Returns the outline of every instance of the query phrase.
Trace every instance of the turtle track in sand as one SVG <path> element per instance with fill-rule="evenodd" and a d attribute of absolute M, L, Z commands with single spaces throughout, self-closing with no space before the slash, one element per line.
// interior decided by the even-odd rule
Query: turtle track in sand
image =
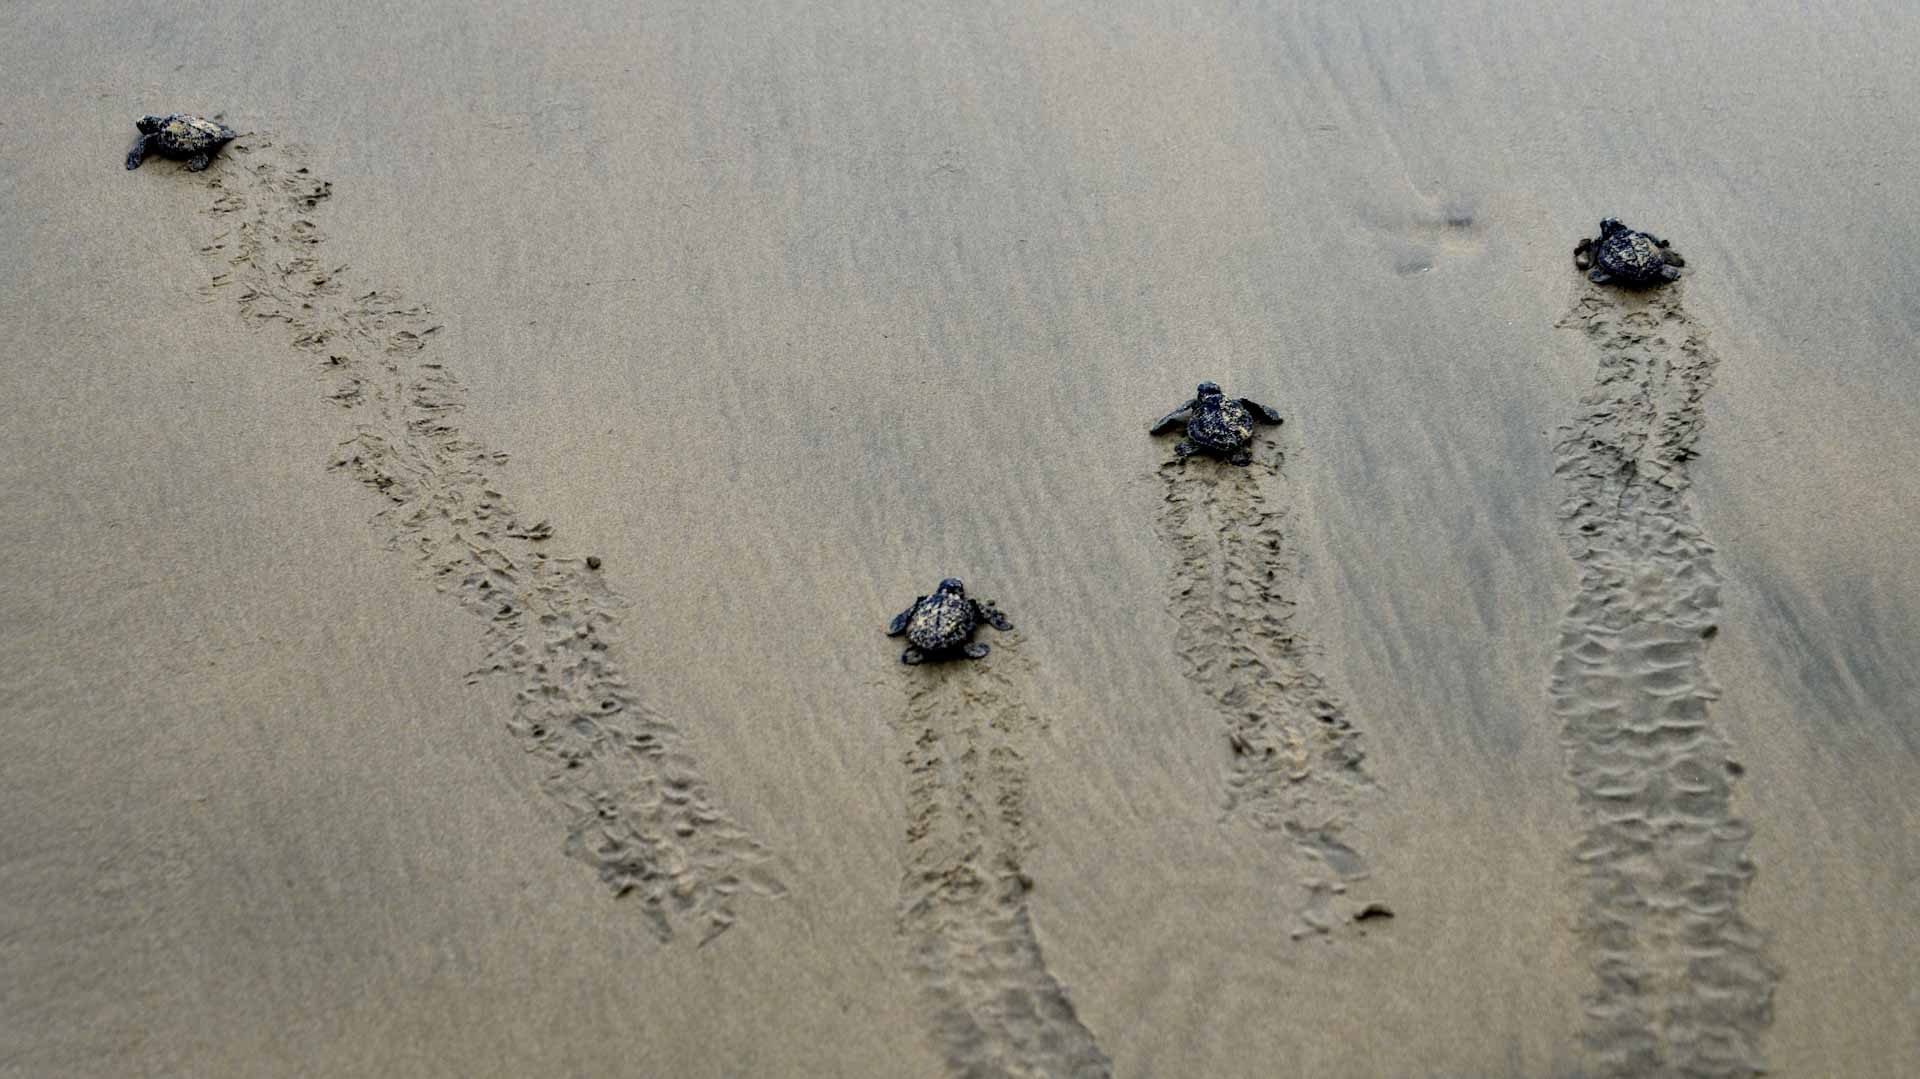
<path fill-rule="evenodd" d="M 1555 472 L 1565 492 L 1558 526 L 1579 570 L 1579 590 L 1564 619 L 1549 691 L 1584 829 L 1573 856 L 1585 895 L 1580 930 L 1599 985 L 1585 1000 L 1587 1044 L 1605 1077 L 1744 1077 L 1765 1071 L 1758 1040 L 1769 1021 L 1777 972 L 1763 954 L 1763 937 L 1740 916 L 1739 903 L 1755 871 L 1745 852 L 1750 831 L 1731 811 L 1733 765 L 1726 740 L 1710 723 L 1710 705 L 1719 695 L 1704 663 L 1722 611 L 1710 545 L 1692 516 L 1688 467 L 1704 425 L 1703 403 L 1718 364 L 1703 328 L 1683 311 L 1678 284 L 1642 296 L 1585 284 L 1560 327 L 1580 331 L 1599 354 L 1597 377 L 1555 446 Z"/>
<path fill-rule="evenodd" d="M 1276 441 L 1257 437 L 1253 463 L 1239 468 L 1200 455 L 1168 461 L 1157 469 L 1164 495 L 1156 517 L 1157 532 L 1174 557 L 1169 583 L 1169 609 L 1177 621 L 1176 648 L 1188 678 L 1212 700 L 1224 723 L 1229 762 L 1225 779 L 1225 817 L 1286 835 L 1301 863 L 1300 892 L 1290 904 L 1300 920 L 1293 935 L 1324 933 L 1353 913 L 1347 885 L 1369 876 L 1366 860 L 1342 838 L 1372 783 L 1365 774 L 1359 739 L 1341 701 L 1315 667 L 1315 650 L 1296 616 L 1303 558 L 1288 533 L 1291 503 Z"/>
<path fill-rule="evenodd" d="M 390 531 L 390 548 L 409 554 L 437 588 L 479 619 L 487 658 L 469 682 L 497 672 L 514 685 L 510 731 L 550 768 L 542 786 L 568 814 L 566 853 L 592 866 L 617 895 L 636 897 L 652 930 L 664 940 L 686 925 L 703 942 L 732 925 L 740 895 L 783 896 L 766 851 L 718 807 L 678 728 L 647 706 L 624 673 L 618 654 L 620 615 L 626 606 L 582 560 L 550 553 L 553 526 L 523 513 L 503 491 L 505 457 L 461 433 L 463 394 L 459 379 L 430 356 L 438 326 L 427 308 L 388 291 L 350 283 L 349 271 L 329 258 L 313 212 L 332 195 L 331 183 L 312 176 L 298 152 L 257 139 L 231 147 L 208 173 L 214 236 L 200 250 L 217 270 L 202 294 L 217 301 L 229 296 L 250 326 L 276 326 L 343 415 L 339 449 L 328 467 L 378 493 L 386 505 L 375 515 Z"/>
<path fill-rule="evenodd" d="M 1047 967 L 1026 900 L 1035 883 L 1022 869 L 1023 858 L 1032 845 L 1027 769 L 1022 746 L 1042 721 L 1023 704 L 1008 671 L 1020 671 L 1016 637 L 1007 637 L 985 660 L 938 663 L 913 669 L 905 715 L 897 726 L 909 743 L 903 759 L 908 771 L 906 853 L 899 921 L 912 966 L 931 1006 L 935 1043 L 953 1075 L 975 1079 L 1001 1076 L 1106 1077 L 1111 1065 L 1078 1017 L 1065 989 Z"/>

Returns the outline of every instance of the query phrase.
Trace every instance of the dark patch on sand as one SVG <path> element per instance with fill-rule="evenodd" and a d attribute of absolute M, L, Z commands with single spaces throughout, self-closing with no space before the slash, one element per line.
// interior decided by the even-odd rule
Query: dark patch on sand
<path fill-rule="evenodd" d="M 1178 623 L 1176 645 L 1189 678 L 1214 701 L 1224 722 L 1228 764 L 1225 786 L 1226 815 L 1287 836 L 1304 864 L 1295 935 L 1326 932 L 1345 918 L 1328 908 L 1345 895 L 1347 883 L 1368 876 L 1366 859 L 1339 838 L 1352 820 L 1361 794 L 1373 786 L 1363 770 L 1363 751 L 1341 701 L 1315 667 L 1314 649 L 1295 615 L 1302 571 L 1300 553 L 1288 534 L 1290 500 L 1275 440 L 1258 438 L 1252 465 L 1236 467 L 1202 456 L 1170 461 L 1158 469 L 1164 496 L 1155 524 L 1175 556 L 1169 587 L 1169 606 Z"/>
<path fill-rule="evenodd" d="M 347 268 L 322 257 L 324 236 L 310 215 L 332 193 L 331 184 L 313 177 L 297 153 L 263 138 L 236 148 L 209 173 L 215 235 L 201 252 L 218 267 L 205 293 L 231 295 L 250 324 L 280 324 L 326 386 L 324 395 L 351 418 L 330 467 L 382 495 L 393 548 L 411 555 L 440 590 L 482 621 L 488 660 L 473 676 L 502 673 L 516 686 L 510 729 L 552 768 L 543 786 L 569 813 L 567 852 L 593 866 L 617 895 L 635 895 L 662 939 L 688 925 L 703 942 L 732 925 L 739 894 L 783 895 L 784 887 L 768 873 L 769 854 L 717 806 L 679 729 L 649 708 L 634 690 L 617 657 L 622 600 L 578 559 L 552 551 L 554 527 L 521 511 L 502 490 L 504 457 L 466 436 L 458 423 L 465 397 L 459 381 L 442 364 L 425 359 L 440 327 L 429 309 L 390 291 L 347 285 Z"/>
<path fill-rule="evenodd" d="M 1112 1066 L 1078 1017 L 1064 987 L 1047 967 L 1026 901 L 1035 884 L 1022 867 L 1032 843 L 1024 745 L 1043 721 L 1024 704 L 1013 680 L 1022 673 L 1015 634 L 981 661 L 932 664 L 907 673 L 911 689 L 901 732 L 911 741 L 904 757 L 909 773 L 906 868 L 899 921 L 913 962 L 931 1005 L 936 1042 L 953 1075 L 965 1077 L 1016 1076 L 1105 1077 Z"/>
<path fill-rule="evenodd" d="M 1580 570 L 1580 590 L 1565 618 L 1550 689 L 1585 830 L 1574 855 L 1587 893 L 1581 927 L 1599 985 L 1586 1001 L 1587 1041 L 1601 1068 L 1592 1074 L 1616 1077 L 1756 1075 L 1765 1071 L 1759 1037 L 1769 1023 L 1777 972 L 1763 954 L 1763 937 L 1740 916 L 1739 905 L 1755 869 L 1745 853 L 1750 829 L 1734 815 L 1728 741 L 1710 724 L 1709 704 L 1720 696 L 1704 664 L 1722 609 L 1710 545 L 1693 519 L 1686 462 L 1696 454 L 1716 360 L 1704 329 L 1684 311 L 1678 285 L 1641 295 L 1582 284 L 1580 296 L 1560 326 L 1581 331 L 1600 354 L 1597 377 L 1575 421 L 1561 428 L 1554 469 L 1565 489 L 1559 528 Z"/>

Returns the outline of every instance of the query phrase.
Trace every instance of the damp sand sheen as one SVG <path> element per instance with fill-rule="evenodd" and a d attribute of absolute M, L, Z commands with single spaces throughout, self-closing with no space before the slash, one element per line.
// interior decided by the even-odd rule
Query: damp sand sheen
<path fill-rule="evenodd" d="M 1296 854 L 1294 877 L 1277 883 L 1295 920 L 1292 934 L 1324 933 L 1366 910 L 1377 916 L 1391 909 L 1383 904 L 1359 904 L 1348 888 L 1370 876 L 1366 860 L 1343 836 L 1375 789 L 1364 769 L 1360 737 L 1338 695 L 1318 670 L 1311 636 L 1295 612 L 1300 581 L 1297 510 L 1292 510 L 1278 437 L 1255 436 L 1253 461 L 1241 468 L 1199 455 L 1164 463 L 1157 472 L 1163 489 L 1157 528 L 1170 554 L 1169 607 L 1178 625 L 1175 645 L 1188 677 L 1217 706 L 1230 756 L 1219 797 L 1226 821 L 1279 836 Z"/>
<path fill-rule="evenodd" d="M 1048 969 L 1026 897 L 1037 883 L 1023 866 L 1035 842 L 1026 748 L 1045 723 L 1025 701 L 1020 687 L 1037 673 L 1018 658 L 1019 636 L 1015 631 L 969 671 L 952 662 L 913 672 L 898 733 L 906 740 L 907 799 L 906 860 L 900 915 L 902 935 L 930 1006 L 932 1033 L 955 1076 L 1024 1075 L 1074 1077 L 1110 1077 L 1112 1066 L 1078 1018 L 1065 985 Z"/>
<path fill-rule="evenodd" d="M 622 601 L 583 558 L 557 556 L 552 523 L 527 520 L 494 484 L 507 456 L 467 438 L 459 427 L 463 387 L 429 351 L 439 326 L 426 306 L 381 289 L 358 290 L 346 265 L 330 266 L 316 213 L 333 194 L 331 182 L 313 176 L 302 155 L 262 137 L 232 151 L 236 159 L 212 181 L 214 237 L 200 252 L 220 265 L 204 294 L 234 299 L 241 318 L 285 335 L 346 421 L 340 451 L 328 467 L 381 495 L 393 550 L 415 559 L 427 580 L 484 623 L 486 661 L 472 677 L 503 676 L 516 683 L 511 731 L 550 766 L 544 787 L 571 815 L 565 851 L 595 869 L 618 897 L 636 897 L 649 927 L 665 941 L 683 929 L 703 943 L 734 924 L 738 899 L 784 897 L 769 854 L 721 811 L 680 731 L 638 697 L 615 656 Z M 1041 720 L 1023 703 L 1008 667 L 1030 682 L 1033 669 L 1017 660 L 1017 634 L 986 663 L 935 663 L 917 676 L 897 728 L 908 740 L 907 850 L 899 929 L 927 999 L 930 1035 L 957 1075 L 1109 1076 L 1112 1069 L 1044 961 L 1023 896 L 1035 884 L 1020 866 L 1032 842 L 1022 745 Z"/>
<path fill-rule="evenodd" d="M 527 519 L 494 484 L 507 456 L 466 437 L 459 425 L 465 399 L 460 381 L 431 351 L 437 324 L 427 306 L 354 280 L 347 266 L 333 263 L 316 213 L 332 194 L 332 183 L 313 175 L 301 156 L 262 137 L 229 149 L 230 161 L 211 181 L 213 238 L 200 252 L 218 266 L 207 293 L 232 298 L 239 314 L 259 332 L 280 334 L 342 414 L 340 449 L 328 468 L 379 494 L 392 550 L 415 560 L 425 578 L 484 625 L 485 656 L 474 677 L 497 675 L 514 681 L 512 732 L 550 766 L 543 785 L 570 816 L 564 849 L 594 870 L 618 896 L 634 895 L 649 927 L 664 939 L 681 930 L 705 941 L 733 924 L 739 899 L 784 895 L 765 849 L 731 821 L 704 780 L 680 730 L 642 701 L 616 657 L 622 600 L 608 589 L 583 556 L 557 556 L 550 522 Z"/>
<path fill-rule="evenodd" d="M 1684 304 L 1684 285 L 1638 295 L 1589 284 L 1559 326 L 1579 332 L 1597 355 L 1595 380 L 1557 444 L 1555 472 L 1565 487 L 1560 526 L 1580 572 L 1578 593 L 1564 621 L 1550 689 L 1585 830 L 1572 854 L 1587 897 L 1579 925 L 1597 985 L 1587 997 L 1588 1037 L 1601 1075 L 1746 1076 L 1766 1071 L 1759 1037 L 1770 1020 L 1777 969 L 1766 957 L 1764 935 L 1743 917 L 1742 900 L 1755 871 L 1747 852 L 1751 829 L 1733 811 L 1734 786 L 1741 769 L 1711 714 L 1719 693 L 1706 664 L 1723 613 L 1713 548 L 1690 506 L 1688 462 L 1697 456 L 1718 358 Z"/>
<path fill-rule="evenodd" d="M 1164 5 L 605 4 L 197 5 L 190 10 L 23 0 L 0 8 L 0 237 L 0 732 L 0 1074 L 28 1076 L 983 1076 L 1910 1077 L 1919 1058 L 1920 701 L 1920 381 L 1912 303 L 1920 209 L 1920 25 L 1901 2 L 1575 5 Z M 1019 626 L 980 661 L 905 668 L 882 629 L 903 600 L 948 573 L 983 588 Z M 1245 469 L 1173 456 L 1144 426 L 1201 378 L 1254 395 L 1285 416 Z M 1590 287 L 1568 256 L 1604 215 L 1670 238 L 1688 257 L 1682 280 L 1644 293 Z M 194 174 L 168 159 L 122 168 L 137 116 L 215 112 L 243 136 Z"/>
<path fill-rule="evenodd" d="M 517 508 L 497 486 L 506 457 L 462 433 L 463 386 L 432 349 L 440 325 L 425 304 L 359 282 L 332 258 L 317 216 L 334 193 L 297 152 L 262 136 L 234 148 L 212 181 L 209 299 L 227 299 L 256 332 L 281 334 L 343 419 L 339 451 L 327 468 L 379 495 L 392 549 L 483 625 L 484 659 L 472 675 L 514 681 L 512 732 L 549 766 L 543 786 L 570 817 L 563 850 L 640 908 L 643 923 L 664 942 L 683 932 L 704 943 L 735 924 L 743 901 L 787 897 L 772 854 L 726 815 L 681 730 L 642 701 L 617 659 L 622 601 L 582 557 L 560 554 L 554 525 Z M 1582 330 L 1601 355 L 1599 380 L 1559 443 L 1557 472 L 1569 486 L 1564 531 L 1584 572 L 1551 688 L 1587 830 L 1574 854 L 1590 894 L 1582 925 L 1600 987 L 1587 998 L 1593 1056 L 1608 1076 L 1757 1074 L 1775 972 L 1736 907 L 1746 878 L 1745 827 L 1727 811 L 1732 767 L 1705 716 L 1713 692 L 1701 663 L 1718 611 L 1709 547 L 1687 517 L 1685 463 L 1693 453 L 1716 360 L 1672 289 L 1645 299 L 1591 286 L 1561 325 Z M 1293 613 L 1301 563 L 1279 435 L 1255 438 L 1255 462 L 1240 468 L 1200 456 L 1162 464 L 1157 534 L 1169 554 L 1168 603 L 1186 676 L 1217 706 L 1230 755 L 1218 792 L 1224 824 L 1273 835 L 1293 852 L 1294 876 L 1276 884 L 1292 938 L 1327 933 L 1390 909 L 1349 893 L 1371 875 L 1366 857 L 1343 838 L 1358 812 L 1379 797 L 1343 700 L 1317 668 L 1311 636 Z M 1046 959 L 1026 896 L 1037 885 L 1023 863 L 1035 845 L 1026 746 L 1046 726 L 1021 695 L 1039 672 L 1020 658 L 1016 633 L 988 661 L 940 663 L 914 673 L 895 732 L 904 739 L 908 817 L 898 932 L 923 999 L 927 1035 L 954 1075 L 1110 1076 L 1114 1069 Z"/>
<path fill-rule="evenodd" d="M 462 433 L 463 386 L 431 350 L 440 325 L 425 304 L 355 281 L 347 264 L 332 264 L 318 214 L 334 193 L 296 151 L 261 135 L 229 151 L 232 161 L 211 180 L 213 237 L 199 252 L 217 265 L 203 296 L 228 300 L 256 330 L 283 334 L 344 419 L 339 452 L 327 467 L 380 495 L 393 551 L 414 558 L 424 578 L 484 624 L 485 661 L 472 675 L 514 680 L 512 732 L 550 766 L 543 787 L 570 815 L 565 852 L 595 869 L 617 897 L 635 896 L 648 926 L 664 941 L 683 929 L 703 943 L 734 924 L 739 899 L 785 897 L 769 852 L 724 815 L 679 730 L 640 699 L 616 659 L 622 601 L 583 558 L 559 555 L 552 522 L 528 519 L 495 484 L 508 458 Z M 1021 866 L 1033 844 L 1024 744 L 1045 725 L 1020 694 L 1038 673 L 1019 659 L 1016 633 L 988 661 L 935 663 L 914 677 L 897 730 L 906 740 L 908 826 L 899 930 L 928 1005 L 930 1035 L 955 1075 L 1110 1076 L 1113 1069 L 1045 960 L 1025 898 L 1036 882 Z M 1365 860 L 1337 837 L 1365 780 L 1355 733 L 1335 695 L 1311 669 L 1277 577 L 1289 572 L 1283 508 L 1268 503 L 1278 478 L 1275 442 L 1258 444 L 1276 463 L 1239 470 L 1208 461 L 1176 461 L 1160 470 L 1168 489 L 1160 530 L 1178 557 L 1172 596 L 1189 673 L 1223 708 L 1236 762 L 1223 791 L 1227 817 L 1279 834 L 1323 872 L 1297 881 L 1296 931 L 1328 932 L 1331 900 L 1367 874 Z"/>

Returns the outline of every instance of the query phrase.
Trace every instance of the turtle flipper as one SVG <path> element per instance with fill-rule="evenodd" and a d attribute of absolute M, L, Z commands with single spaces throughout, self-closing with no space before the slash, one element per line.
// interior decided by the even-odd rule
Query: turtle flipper
<path fill-rule="evenodd" d="M 913 615 L 926 597 L 921 596 L 908 608 L 893 619 L 885 635 L 891 637 L 899 636 L 906 631 Z"/>
<path fill-rule="evenodd" d="M 989 654 L 991 648 L 987 643 L 976 642 L 965 646 L 964 655 L 968 658 L 978 660 Z"/>
<path fill-rule="evenodd" d="M 1661 267 L 1660 274 L 1662 280 L 1670 282 L 1679 279 L 1682 275 L 1680 269 L 1672 264 L 1668 264 Z"/>
<path fill-rule="evenodd" d="M 1283 424 L 1283 418 L 1275 409 L 1247 398 L 1240 398 L 1239 402 L 1245 407 L 1256 421 L 1274 425 Z"/>
<path fill-rule="evenodd" d="M 1252 457 L 1249 448 L 1243 447 L 1234 452 L 1228 459 L 1230 465 L 1245 467 L 1251 463 Z"/>
<path fill-rule="evenodd" d="M 206 169 L 211 161 L 208 153 L 203 152 L 188 159 L 185 166 L 187 170 L 197 172 Z"/>
<path fill-rule="evenodd" d="M 1604 285 L 1609 283 L 1613 280 L 1612 276 L 1603 270 L 1596 267 L 1588 272 L 1588 280 L 1597 285 Z"/>
<path fill-rule="evenodd" d="M 991 602 L 975 600 L 973 602 L 976 620 L 1003 632 L 1009 631 L 1014 627 L 1005 614 L 997 609 Z"/>
<path fill-rule="evenodd" d="M 1188 401 L 1157 421 L 1150 429 L 1149 434 L 1157 435 L 1169 430 L 1175 425 L 1187 419 L 1190 411 L 1198 402 L 1197 398 Z"/>
<path fill-rule="evenodd" d="M 924 663 L 928 657 L 926 653 L 917 647 L 910 647 L 902 652 L 900 659 L 902 663 L 908 665 L 918 665 Z"/>
<path fill-rule="evenodd" d="M 1183 458 L 1193 455 L 1200 452 L 1200 448 L 1188 440 L 1183 440 L 1175 445 L 1174 450 L 1176 457 Z"/>
<path fill-rule="evenodd" d="M 128 152 L 125 162 L 126 170 L 134 170 L 140 166 L 151 147 L 155 135 L 143 133 Z"/>
<path fill-rule="evenodd" d="M 1584 238 L 1576 246 L 1573 253 L 1573 257 L 1576 268 L 1583 271 L 1589 270 L 1593 264 L 1593 255 L 1596 245 L 1594 240 L 1590 238 Z"/>

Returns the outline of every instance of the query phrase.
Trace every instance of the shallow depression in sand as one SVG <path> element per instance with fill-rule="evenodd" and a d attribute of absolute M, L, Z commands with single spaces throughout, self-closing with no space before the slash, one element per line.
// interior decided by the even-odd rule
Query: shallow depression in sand
<path fill-rule="evenodd" d="M 328 386 L 326 396 L 344 411 L 340 450 L 328 466 L 383 497 L 379 517 L 391 530 L 391 548 L 416 560 L 424 577 L 480 620 L 487 658 L 474 677 L 499 673 L 515 683 L 511 730 L 551 766 L 543 786 L 570 814 L 566 852 L 593 867 L 618 896 L 635 896 L 653 930 L 664 938 L 686 923 L 703 942 L 732 925 L 740 895 L 781 896 L 785 889 L 770 872 L 770 855 L 719 808 L 681 731 L 645 704 L 618 659 L 620 600 L 582 559 L 556 555 L 549 521 L 528 521 L 500 488 L 505 456 L 466 436 L 459 426 L 464 387 L 441 363 L 423 359 L 439 326 L 428 309 L 393 292 L 348 286 L 350 270 L 321 258 L 326 237 L 312 216 L 332 192 L 332 183 L 313 177 L 301 154 L 260 136 L 230 150 L 233 160 L 212 175 L 214 236 L 201 252 L 219 268 L 203 292 L 234 297 L 240 317 L 287 335 L 290 355 Z"/>
<path fill-rule="evenodd" d="M 1296 919 L 1294 934 L 1322 933 L 1360 908 L 1347 886 L 1370 875 L 1365 858 L 1340 840 L 1374 787 L 1364 771 L 1360 737 L 1339 698 L 1316 668 L 1313 644 L 1296 613 L 1301 574 L 1298 544 L 1288 534 L 1294 520 L 1278 439 L 1258 438 L 1252 463 L 1241 468 L 1202 455 L 1172 460 L 1157 469 L 1163 494 L 1155 524 L 1171 556 L 1167 599 L 1178 626 L 1175 644 L 1188 678 L 1217 706 L 1230 755 L 1221 793 L 1224 819 L 1284 836 L 1298 855 L 1296 879 L 1280 883 Z"/>
<path fill-rule="evenodd" d="M 1766 1071 L 1761 1046 L 1777 973 L 1764 955 L 1764 938 L 1741 916 L 1740 901 L 1755 871 L 1746 854 L 1750 829 L 1733 814 L 1728 742 L 1710 721 L 1710 706 L 1720 695 L 1704 663 L 1722 611 L 1712 546 L 1693 519 L 1687 470 L 1705 422 L 1703 407 L 1718 362 L 1703 327 L 1686 312 L 1681 285 L 1642 295 L 1586 284 L 1561 326 L 1581 331 L 1598 355 L 1597 374 L 1576 419 L 1561 429 L 1554 470 L 1565 488 L 1561 531 L 1580 570 L 1580 589 L 1564 622 L 1550 690 L 1586 829 L 1574 854 L 1587 893 L 1581 926 L 1598 986 L 1587 998 L 1587 1040 L 1607 1076 L 1745 1076 Z"/>
<path fill-rule="evenodd" d="M 1079 1018 L 1065 988 L 1046 964 L 1026 897 L 1038 884 L 1023 867 L 1034 839 L 1026 747 L 1044 721 L 1024 701 L 1020 685 L 1033 677 L 1032 665 L 1019 661 L 1015 635 L 982 660 L 938 663 L 906 673 L 908 701 L 897 731 L 909 744 L 902 758 L 908 772 L 906 858 L 899 920 L 911 963 L 929 1001 L 935 1039 L 954 1076 L 1025 1075 L 1093 1078 L 1111 1076 L 1111 1065 Z"/>

